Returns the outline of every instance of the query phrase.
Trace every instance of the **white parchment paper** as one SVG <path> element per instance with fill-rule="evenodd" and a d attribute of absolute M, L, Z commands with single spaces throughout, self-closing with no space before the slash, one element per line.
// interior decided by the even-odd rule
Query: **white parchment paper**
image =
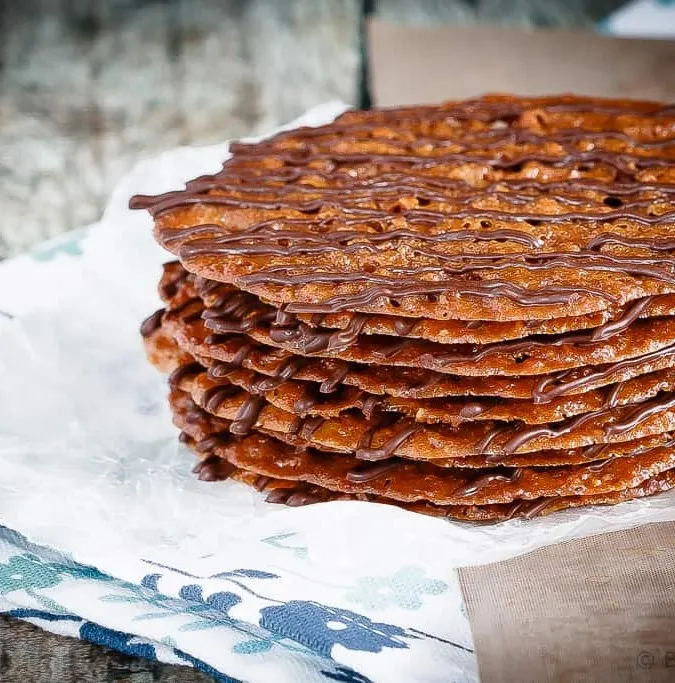
<path fill-rule="evenodd" d="M 148 558 L 190 571 L 221 565 L 268 567 L 284 564 L 275 547 L 260 541 L 291 530 L 302 535 L 307 549 L 305 571 L 317 577 L 355 575 L 401 566 L 412 559 L 433 574 L 447 576 L 449 568 L 507 558 L 547 544 L 650 522 L 675 519 L 675 495 L 669 494 L 609 507 L 559 513 L 530 521 L 514 520 L 494 526 L 476 526 L 431 518 L 387 506 L 357 502 L 335 502 L 293 509 L 263 503 L 260 495 L 232 481 L 215 484 L 199 482 L 191 475 L 192 457 L 178 442 L 165 402 L 166 382 L 146 361 L 138 331 L 140 321 L 161 304 L 155 291 L 161 265 L 169 256 L 153 243 L 149 216 L 126 209 L 130 195 L 177 189 L 189 178 L 218 170 L 227 152 L 227 145 L 179 149 L 140 164 L 115 190 L 102 221 L 84 234 L 74 248 L 55 245 L 0 266 L 0 310 L 9 315 L 0 315 L 0 522 L 37 542 L 71 554 L 75 560 L 136 581 L 139 563 Z M 300 122 L 314 125 L 330 120 L 345 107 L 332 102 L 308 113 Z"/>

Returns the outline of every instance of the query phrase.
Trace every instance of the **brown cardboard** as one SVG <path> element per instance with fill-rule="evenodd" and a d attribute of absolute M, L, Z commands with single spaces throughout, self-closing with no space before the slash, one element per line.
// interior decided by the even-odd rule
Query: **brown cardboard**
<path fill-rule="evenodd" d="M 369 79 L 373 105 L 386 106 L 436 102 L 448 99 L 472 97 L 488 92 L 509 92 L 521 95 L 531 95 L 567 92 L 584 95 L 675 101 L 675 41 L 643 39 L 616 38 L 588 32 L 557 30 L 531 30 L 511 28 L 453 26 L 433 28 L 402 26 L 371 20 L 368 26 L 369 50 Z"/>

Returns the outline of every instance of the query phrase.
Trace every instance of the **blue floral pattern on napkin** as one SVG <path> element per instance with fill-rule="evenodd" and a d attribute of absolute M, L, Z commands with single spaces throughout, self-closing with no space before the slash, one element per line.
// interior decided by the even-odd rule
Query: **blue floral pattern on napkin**
<path fill-rule="evenodd" d="M 460 656 L 473 657 L 470 643 L 456 643 L 383 619 L 378 621 L 357 611 L 312 600 L 278 600 L 273 589 L 283 578 L 280 574 L 252 568 L 236 568 L 199 577 L 182 570 L 146 561 L 154 570 L 139 577 L 138 583 L 125 582 L 33 545 L 14 532 L 0 527 L 0 613 L 32 622 L 44 628 L 101 644 L 127 654 L 192 666 L 225 683 L 241 680 L 241 665 L 232 673 L 225 664 L 252 657 L 275 666 L 283 656 L 305 663 L 305 681 L 322 680 L 363 683 L 373 680 L 362 672 L 333 660 L 334 647 L 370 656 L 406 649 L 423 641 L 449 648 Z M 344 591 L 346 600 L 374 611 L 394 606 L 404 610 L 421 609 L 425 600 L 440 596 L 449 588 L 445 582 L 429 577 L 421 567 L 405 566 L 387 576 L 362 576 Z M 193 653 L 196 643 L 206 638 L 219 646 L 207 660 Z M 294 556 L 299 546 L 288 545 Z M 243 618 L 244 613 L 257 615 L 253 618 Z"/>

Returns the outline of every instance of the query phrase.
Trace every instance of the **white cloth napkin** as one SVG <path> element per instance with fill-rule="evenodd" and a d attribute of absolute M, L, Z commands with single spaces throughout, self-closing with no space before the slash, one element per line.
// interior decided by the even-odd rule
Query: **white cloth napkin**
<path fill-rule="evenodd" d="M 601 24 L 601 28 L 614 35 L 619 36 L 637 38 L 654 38 L 667 39 L 675 37 L 675 2 L 671 0 L 638 0 L 628 3 L 610 16 Z"/>

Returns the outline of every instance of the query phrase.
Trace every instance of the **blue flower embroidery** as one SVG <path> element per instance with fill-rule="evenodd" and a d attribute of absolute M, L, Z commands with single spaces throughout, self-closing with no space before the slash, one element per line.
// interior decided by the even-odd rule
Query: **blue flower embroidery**
<path fill-rule="evenodd" d="M 148 659 L 156 659 L 155 649 L 151 644 L 138 642 L 134 635 L 120 632 L 115 630 L 105 628 L 97 624 L 90 622 L 85 622 L 80 628 L 80 637 L 85 640 L 99 644 L 129 655 L 141 657 Z"/>
<path fill-rule="evenodd" d="M 61 582 L 60 572 L 52 566 L 43 563 L 35 556 L 31 554 L 12 556 L 6 564 L 0 563 L 0 594 L 7 593 L 18 590 L 42 589 L 53 587 Z"/>
<path fill-rule="evenodd" d="M 372 683 L 371 680 L 360 673 L 344 667 L 338 666 L 335 672 L 322 670 L 321 672 L 324 677 L 330 680 L 339 682 L 340 683 Z"/>
<path fill-rule="evenodd" d="M 51 622 L 67 621 L 76 622 L 82 621 L 81 617 L 69 614 L 55 614 L 49 611 L 27 608 L 18 608 L 3 612 L 4 615 L 21 619 L 39 619 Z"/>
<path fill-rule="evenodd" d="M 160 573 L 146 575 L 140 580 L 140 585 L 145 588 L 152 591 L 158 591 L 158 580 L 163 577 Z"/>
<path fill-rule="evenodd" d="M 383 577 L 367 576 L 359 579 L 354 587 L 347 594 L 347 599 L 368 609 L 377 610 L 392 606 L 410 610 L 415 610 L 421 608 L 423 603 L 422 596 L 427 595 L 439 595 L 446 591 L 448 587 L 443 581 L 427 578 L 424 568 L 416 566 L 401 567 L 393 576 Z"/>
<path fill-rule="evenodd" d="M 408 648 L 407 644 L 395 638 L 408 636 L 405 630 L 395 625 L 375 622 L 357 613 L 308 601 L 291 601 L 283 605 L 266 607 L 261 610 L 260 625 L 270 631 L 290 638 L 326 657 L 330 657 L 333 646 L 338 644 L 351 650 L 370 652 L 379 652 L 384 648 Z"/>
<path fill-rule="evenodd" d="M 223 614 L 227 614 L 230 609 L 241 602 L 241 598 L 237 595 L 228 591 L 221 591 L 212 594 L 205 599 L 202 591 L 202 587 L 196 584 L 188 584 L 181 587 L 179 593 L 179 597 L 190 602 L 197 603 L 202 606 L 211 608 Z"/>

